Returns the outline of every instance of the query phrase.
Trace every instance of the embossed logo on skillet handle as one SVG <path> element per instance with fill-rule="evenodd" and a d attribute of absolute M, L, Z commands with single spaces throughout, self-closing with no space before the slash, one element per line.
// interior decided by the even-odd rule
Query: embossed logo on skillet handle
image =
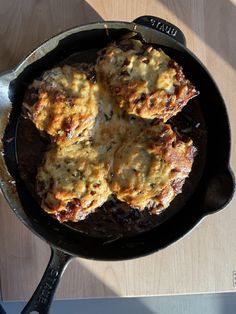
<path fill-rule="evenodd" d="M 132 22 L 149 27 L 166 34 L 179 42 L 185 46 L 186 46 L 186 40 L 184 35 L 182 31 L 177 27 L 169 22 L 158 17 L 150 16 L 142 16 L 137 18 Z"/>
<path fill-rule="evenodd" d="M 52 247 L 51 257 L 47 267 L 43 276 L 40 282 L 33 295 L 20 314 L 29 314 L 35 311 L 41 314 L 48 314 L 50 309 L 50 308 L 57 286 L 62 275 L 69 262 L 72 258 L 72 256 L 63 252 Z"/>

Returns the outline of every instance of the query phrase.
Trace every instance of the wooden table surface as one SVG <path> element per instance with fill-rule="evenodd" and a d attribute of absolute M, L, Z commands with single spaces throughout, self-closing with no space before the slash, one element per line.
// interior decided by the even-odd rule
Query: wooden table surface
<path fill-rule="evenodd" d="M 202 61 L 212 74 L 220 89 L 227 105 L 232 131 L 232 148 L 231 165 L 236 174 L 236 77 L 235 73 L 236 61 L 236 8 L 234 0 L 190 0 L 169 1 L 159 0 L 91 0 L 87 1 L 71 0 L 20 0 L 0 0 L 0 72 L 12 68 L 30 51 L 46 39 L 59 32 L 74 26 L 98 20 L 119 20 L 130 21 L 139 16 L 147 14 L 155 15 L 168 20 L 178 26 L 185 34 L 188 46 Z M 67 269 L 62 279 L 56 295 L 57 298 L 71 298 L 150 295 L 229 291 L 235 291 L 233 284 L 233 272 L 236 268 L 236 197 L 222 212 L 207 217 L 189 234 L 175 244 L 160 252 L 146 257 L 124 262 L 99 262 L 80 259 L 73 260 Z M 50 252 L 49 246 L 34 235 L 19 222 L 2 197 L 0 197 L 0 297 L 4 300 L 28 299 L 31 295 L 42 275 L 48 261 Z M 210 104 L 212 109 L 214 115 L 214 104 Z"/>

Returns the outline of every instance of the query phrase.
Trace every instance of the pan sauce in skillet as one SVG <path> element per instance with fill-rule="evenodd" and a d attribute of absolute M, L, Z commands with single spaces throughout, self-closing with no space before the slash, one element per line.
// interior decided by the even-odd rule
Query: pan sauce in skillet
<path fill-rule="evenodd" d="M 149 214 L 146 210 L 140 212 L 136 209 L 132 209 L 126 204 L 115 199 L 111 199 L 106 203 L 95 213 L 89 216 L 86 220 L 75 223 L 66 224 L 71 227 L 94 236 L 114 238 L 124 235 L 131 235 L 135 233 L 139 233 L 149 229 L 162 222 L 173 214 L 185 203 L 196 185 L 201 173 L 200 168 L 204 158 L 203 149 L 205 145 L 204 126 L 198 100 L 192 100 L 193 104 L 189 107 L 185 108 L 184 111 L 170 121 L 175 130 L 181 136 L 186 137 L 186 134 L 192 138 L 200 153 L 196 158 L 190 177 L 186 182 L 184 186 L 183 193 L 176 198 L 168 209 L 158 216 Z M 18 158 L 23 178 L 31 192 L 37 198 L 35 194 L 34 184 L 37 168 L 48 145 L 47 137 L 41 137 L 31 121 L 20 118 L 18 128 Z M 76 61 L 83 61 L 84 54 L 73 55 L 73 56 L 65 61 L 65 63 L 73 63 Z M 91 51 L 91 55 L 94 55 L 94 51 Z"/>

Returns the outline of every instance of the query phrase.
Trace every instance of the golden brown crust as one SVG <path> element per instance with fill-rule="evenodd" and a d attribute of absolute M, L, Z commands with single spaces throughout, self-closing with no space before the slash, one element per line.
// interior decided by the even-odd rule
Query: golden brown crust
<path fill-rule="evenodd" d="M 42 200 L 41 207 L 47 212 L 54 215 L 60 221 L 76 221 L 84 219 L 87 215 L 95 211 L 95 209 L 103 204 L 111 193 L 107 183 L 106 178 L 108 171 L 104 163 L 99 157 L 96 151 L 88 142 L 64 147 L 55 147 L 46 153 L 42 166 L 38 169 L 37 180 L 37 191 Z"/>
<path fill-rule="evenodd" d="M 157 50 L 150 46 L 144 45 L 139 40 L 128 39 L 120 42 L 111 44 L 101 51 L 96 66 L 96 71 L 101 82 L 109 88 L 111 92 L 116 98 L 118 105 L 128 113 L 148 119 L 152 119 L 156 118 L 164 122 L 179 112 L 186 104 L 189 100 L 198 94 L 193 85 L 185 78 L 181 67 L 174 61 L 169 58 L 161 49 Z"/>
<path fill-rule="evenodd" d="M 54 142 L 60 145 L 69 145 L 82 140 L 89 138 L 92 129 L 94 125 L 96 116 L 98 111 L 97 96 L 97 85 L 91 82 L 87 77 L 87 73 L 78 67 L 65 65 L 65 66 L 55 68 L 49 71 L 45 72 L 41 80 L 34 80 L 26 93 L 23 105 L 27 110 L 29 116 L 39 130 L 44 131 L 50 135 Z"/>
<path fill-rule="evenodd" d="M 183 184 L 191 169 L 196 149 L 193 145 L 191 140 L 185 143 L 177 139 L 175 134 L 169 125 L 160 124 L 145 129 L 137 138 L 132 138 L 126 142 L 117 150 L 110 179 L 110 186 L 112 191 L 119 199 L 128 203 L 131 207 L 140 209 L 149 208 L 151 212 L 155 213 L 164 208 L 168 207 L 170 203 L 181 190 Z"/>
<path fill-rule="evenodd" d="M 167 207 L 177 194 L 181 192 L 182 186 L 191 169 L 196 150 L 191 141 L 185 142 L 179 140 L 169 125 L 165 125 L 160 121 L 166 121 L 181 110 L 188 100 L 197 94 L 196 90 L 184 76 L 182 69 L 162 51 L 144 45 L 138 40 L 125 40 L 118 44 L 114 43 L 109 45 L 101 52 L 95 68 L 98 75 L 98 85 L 94 80 L 95 72 L 91 72 L 91 66 L 83 65 L 58 67 L 44 73 L 42 79 L 34 81 L 27 91 L 24 100 L 24 104 L 29 116 L 37 128 L 48 133 L 54 143 L 47 153 L 37 175 L 37 191 L 42 201 L 41 205 L 44 210 L 62 222 L 83 220 L 105 202 L 112 193 L 119 199 L 140 210 L 147 208 L 152 214 Z M 158 125 L 150 126 L 154 117 Z"/>

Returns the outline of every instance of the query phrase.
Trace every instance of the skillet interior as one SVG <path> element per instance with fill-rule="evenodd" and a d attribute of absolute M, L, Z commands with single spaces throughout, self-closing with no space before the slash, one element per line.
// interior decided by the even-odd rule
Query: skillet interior
<path fill-rule="evenodd" d="M 148 211 L 139 212 L 138 210 L 131 209 L 128 205 L 114 198 L 110 201 L 106 202 L 96 213 L 92 214 L 85 220 L 74 223 L 65 223 L 70 227 L 95 237 L 101 237 L 110 241 L 125 236 L 131 236 L 148 230 L 162 223 L 169 218 L 183 206 L 192 193 L 197 184 L 202 173 L 205 160 L 205 153 L 207 134 L 205 126 L 205 122 L 202 114 L 199 101 L 195 98 L 189 106 L 185 108 L 184 112 L 171 120 L 171 124 L 181 132 L 181 130 L 186 131 L 185 136 L 189 135 L 193 139 L 194 143 L 198 148 L 198 153 L 195 159 L 194 166 L 189 179 L 184 186 L 183 193 L 178 196 L 168 209 L 158 215 L 149 215 Z M 46 138 L 42 138 L 32 122 L 23 118 L 19 118 L 17 130 L 17 154 L 19 167 L 21 175 L 31 194 L 40 202 L 35 192 L 35 177 L 44 152 L 48 149 L 48 142 Z M 71 64 L 79 62 L 92 62 L 96 59 L 97 53 L 97 49 L 91 49 L 84 52 L 74 54 L 62 62 L 62 64 Z M 174 58 L 175 52 L 169 48 L 168 51 Z M 198 128 L 194 127 L 199 124 Z"/>
<path fill-rule="evenodd" d="M 40 154 L 45 148 L 46 142 L 40 138 L 29 121 L 20 119 L 21 106 L 24 93 L 29 83 L 44 71 L 58 64 L 73 54 L 76 61 L 93 61 L 96 57 L 96 51 L 112 40 L 118 38 L 129 30 L 123 29 L 109 29 L 109 37 L 103 29 L 93 29 L 89 31 L 80 32 L 69 36 L 62 40 L 56 48 L 41 59 L 28 66 L 11 85 L 11 96 L 13 104 L 13 111 L 4 137 L 6 162 L 11 175 L 15 178 L 18 192 L 24 209 L 24 214 L 37 233 L 56 246 L 75 255 L 99 259 L 119 259 L 135 257 L 146 254 L 164 247 L 177 239 L 187 232 L 193 225 L 197 223 L 204 214 L 206 209 L 210 209 L 207 203 L 206 189 L 210 180 L 218 173 L 225 172 L 223 168 L 227 167 L 229 151 L 229 134 L 227 118 L 223 102 L 217 89 L 207 73 L 191 55 L 186 53 L 185 49 L 163 34 L 147 29 L 143 32 L 146 42 L 161 43 L 165 52 L 171 56 L 184 67 L 186 75 L 202 93 L 188 105 L 184 111 L 187 116 L 200 123 L 200 127 L 191 135 L 198 149 L 198 154 L 190 178 L 186 182 L 182 194 L 177 197 L 171 206 L 159 216 L 148 216 L 141 220 L 142 227 L 137 228 L 138 224 L 116 223 L 105 234 L 98 229 L 103 230 L 103 223 L 99 217 L 92 215 L 90 221 L 74 225 L 60 224 L 41 210 L 32 192 L 32 185 L 28 184 L 31 181 L 40 158 Z M 172 121 L 174 125 L 184 122 L 180 115 Z M 96 220 L 96 227 L 89 236 L 79 231 L 86 232 L 94 226 Z M 20 175 L 20 168 L 27 177 L 24 183 Z M 111 223 L 105 222 L 105 225 L 111 227 Z M 219 144 L 223 149 L 217 150 Z M 146 228 L 151 230 L 142 233 Z M 99 219 L 101 223 L 100 228 L 98 223 Z M 120 237 L 121 233 L 125 236 Z"/>

